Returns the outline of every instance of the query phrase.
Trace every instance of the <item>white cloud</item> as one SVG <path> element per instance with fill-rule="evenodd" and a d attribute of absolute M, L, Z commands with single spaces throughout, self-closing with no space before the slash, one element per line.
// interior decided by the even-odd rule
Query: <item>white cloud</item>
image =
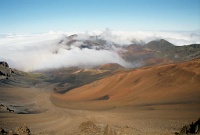
<path fill-rule="evenodd" d="M 10 35 L 0 38 L 0 61 L 4 60 L 8 62 L 10 66 L 18 69 L 26 71 L 30 71 L 48 68 L 55 68 L 75 66 L 80 66 L 89 67 L 96 66 L 101 64 L 110 63 L 118 63 L 124 66 L 129 66 L 116 52 L 107 50 L 84 49 L 77 48 L 81 42 L 77 42 L 76 45 L 71 48 L 71 50 L 67 50 L 64 46 L 59 46 L 58 43 L 62 39 L 67 37 L 62 35 L 64 34 L 51 32 L 46 34 L 30 35 Z M 56 49 L 58 53 L 53 53 Z M 81 38 L 83 38 L 84 34 Z"/>
<path fill-rule="evenodd" d="M 54 68 L 76 66 L 96 66 L 101 64 L 110 63 L 118 63 L 126 67 L 137 66 L 138 63 L 131 64 L 126 62 L 119 56 L 115 50 L 104 50 L 86 49 L 88 48 L 81 49 L 77 47 L 82 43 L 77 41 L 76 45 L 69 50 L 65 49 L 64 45 L 57 46 L 61 39 L 66 39 L 66 35 L 76 34 L 80 35 L 76 38 L 80 40 L 87 39 L 91 36 L 98 35 L 109 42 L 114 42 L 123 45 L 130 44 L 133 39 L 139 42 L 141 40 L 147 43 L 152 40 L 159 39 L 163 38 L 176 45 L 182 45 L 196 43 L 200 43 L 200 32 L 163 32 L 141 31 L 132 32 L 116 31 L 111 31 L 108 29 L 103 32 L 98 31 L 90 32 L 79 32 L 75 33 L 71 32 L 54 32 L 52 31 L 48 33 L 42 34 L 0 34 L 0 61 L 4 60 L 8 62 L 10 66 L 18 69 L 26 71 L 30 71 L 42 69 L 47 68 Z M 58 52 L 57 54 L 53 53 L 56 49 Z"/>
<path fill-rule="evenodd" d="M 113 33 L 115 36 L 115 38 L 111 40 L 114 40 L 122 42 L 120 43 L 129 44 L 130 42 L 130 41 L 134 40 L 138 42 L 142 41 L 146 43 L 147 43 L 153 40 L 160 39 L 164 39 L 172 43 L 173 44 L 178 46 L 191 44 L 198 43 L 199 45 L 200 41 L 200 32 L 173 32 L 155 31 L 137 31 L 133 32 L 121 31 L 112 31 L 112 35 Z"/>

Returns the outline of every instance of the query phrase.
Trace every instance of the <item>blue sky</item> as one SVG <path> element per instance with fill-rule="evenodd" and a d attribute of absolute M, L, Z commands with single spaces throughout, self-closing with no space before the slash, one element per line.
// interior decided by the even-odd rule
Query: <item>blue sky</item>
<path fill-rule="evenodd" d="M 132 31 L 144 30 L 163 31 L 200 31 L 200 0 L 0 0 L 0 33 L 40 33 L 47 32 L 51 30 L 56 31 L 82 31 L 105 30 L 107 27 L 113 30 Z"/>

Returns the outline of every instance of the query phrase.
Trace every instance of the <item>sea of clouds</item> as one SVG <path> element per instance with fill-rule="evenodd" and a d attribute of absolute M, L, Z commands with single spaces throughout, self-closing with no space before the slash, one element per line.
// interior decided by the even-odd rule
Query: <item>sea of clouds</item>
<path fill-rule="evenodd" d="M 63 47 L 58 45 L 61 40 L 73 34 L 78 34 L 78 38 L 77 36 L 76 39 L 81 40 L 87 39 L 91 36 L 99 35 L 99 37 L 109 42 L 113 42 L 121 46 L 128 45 L 132 43 L 139 43 L 142 45 L 151 41 L 159 39 L 164 39 L 178 46 L 191 44 L 200 43 L 200 32 L 174 32 L 152 31 L 137 31 L 133 32 L 121 31 L 112 31 L 108 29 L 104 31 L 82 32 L 56 32 L 50 31 L 49 33 L 39 34 L 0 34 L 0 61 L 6 61 L 9 63 L 10 67 L 25 71 L 32 71 L 46 69 L 56 68 L 77 66 L 88 67 L 92 67 L 107 63 L 117 63 L 123 66 L 128 67 L 133 67 L 138 66 L 141 64 L 133 63 L 129 63 L 124 60 L 120 57 L 116 51 L 112 50 L 98 50 L 85 48 L 81 49 L 75 46 L 69 50 Z M 58 53 L 54 53 L 56 49 Z"/>

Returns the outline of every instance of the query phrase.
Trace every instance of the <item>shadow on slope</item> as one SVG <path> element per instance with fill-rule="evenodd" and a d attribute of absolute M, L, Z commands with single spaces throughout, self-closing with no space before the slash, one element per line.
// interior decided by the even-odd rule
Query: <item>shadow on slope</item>
<path fill-rule="evenodd" d="M 95 81 L 99 80 L 116 72 L 120 71 L 125 70 L 125 68 L 118 64 L 114 63 L 109 63 L 111 64 L 105 64 L 95 68 L 87 69 L 79 68 L 75 67 L 58 69 L 47 71 L 45 71 L 45 74 L 50 78 L 46 80 L 47 82 L 55 84 L 54 89 L 54 91 L 59 93 L 63 94 L 75 88 L 81 87 L 82 86 L 86 84 L 89 84 Z"/>
<path fill-rule="evenodd" d="M 200 106 L 200 99 L 199 101 L 200 93 L 199 89 L 200 87 L 200 59 L 195 59 L 190 61 L 178 64 L 174 64 L 164 65 L 158 66 L 146 67 L 140 69 L 136 69 L 129 71 L 120 72 L 96 81 L 90 84 L 87 84 L 81 87 L 76 88 L 63 94 L 57 94 L 55 93 L 51 95 L 51 99 L 54 104 L 61 107 L 71 107 L 79 109 L 87 109 L 110 108 L 114 108 L 122 106 L 134 106 L 138 107 L 145 106 L 179 106 L 180 109 L 183 106 L 189 106 L 193 107 L 198 110 L 197 106 Z M 94 100 L 97 99 L 101 99 L 106 96 L 110 98 L 103 100 Z"/>

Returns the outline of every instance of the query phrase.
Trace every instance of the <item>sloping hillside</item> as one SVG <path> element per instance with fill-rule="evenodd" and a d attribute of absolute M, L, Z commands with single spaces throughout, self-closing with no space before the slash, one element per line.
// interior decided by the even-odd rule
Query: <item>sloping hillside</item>
<path fill-rule="evenodd" d="M 61 106 L 69 107 L 71 102 L 79 104 L 79 103 L 83 104 L 84 102 L 91 105 L 96 107 L 101 105 L 106 106 L 122 106 L 137 105 L 135 106 L 148 105 L 191 105 L 191 104 L 195 106 L 200 104 L 200 67 L 200 59 L 195 59 L 184 63 L 164 65 L 160 66 L 155 66 L 137 69 L 130 71 L 121 72 L 105 78 L 72 90 L 64 94 L 53 94 L 51 99 L 56 105 Z M 64 104 L 57 104 L 57 101 Z M 81 108 L 85 108 L 82 105 Z"/>
<path fill-rule="evenodd" d="M 45 72 L 45 73 L 48 77 L 49 78 L 44 81 L 54 84 L 54 88 L 53 88 L 55 92 L 64 93 L 71 90 L 72 89 L 83 86 L 83 85 L 91 83 L 95 81 L 103 78 L 111 74 L 117 70 L 119 70 L 123 69 L 123 67 L 117 64 L 104 64 L 106 65 L 102 65 L 93 69 L 94 68 L 87 69 L 74 67 L 68 68 L 57 69 L 46 71 Z"/>
<path fill-rule="evenodd" d="M 162 58 L 166 58 L 177 61 L 185 61 L 200 57 L 200 44 L 195 44 L 179 46 L 176 46 L 167 41 L 163 39 L 160 40 L 152 41 L 144 46 L 154 51 L 154 56 L 157 57 Z"/>
<path fill-rule="evenodd" d="M 119 70 L 123 70 L 126 69 L 122 66 L 116 63 L 107 63 L 109 64 L 104 64 L 97 67 L 96 69 L 103 70 L 115 71 Z"/>

